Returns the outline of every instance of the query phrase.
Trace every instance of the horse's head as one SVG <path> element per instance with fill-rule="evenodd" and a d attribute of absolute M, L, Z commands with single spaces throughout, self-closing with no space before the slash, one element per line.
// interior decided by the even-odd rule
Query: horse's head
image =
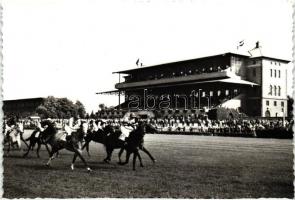
<path fill-rule="evenodd" d="M 103 130 L 105 130 L 103 131 L 107 134 L 110 134 L 115 133 L 115 128 L 111 125 L 106 125 Z"/>
<path fill-rule="evenodd" d="M 42 127 L 47 127 L 43 130 L 45 131 L 42 131 L 41 137 L 44 141 L 48 141 L 51 137 L 57 133 L 57 130 L 53 123 L 48 120 L 44 120 L 46 121 L 42 121 L 41 124 Z"/>

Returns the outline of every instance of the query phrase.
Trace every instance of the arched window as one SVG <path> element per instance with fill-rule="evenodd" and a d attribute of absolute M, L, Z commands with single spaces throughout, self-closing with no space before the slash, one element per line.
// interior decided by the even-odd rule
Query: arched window
<path fill-rule="evenodd" d="M 282 87 L 278 86 L 278 96 L 282 95 L 281 94 L 281 88 Z"/>
<path fill-rule="evenodd" d="M 274 96 L 278 95 L 277 94 L 277 88 L 278 87 L 274 86 Z"/>
<path fill-rule="evenodd" d="M 265 117 L 270 117 L 270 111 L 267 109 L 265 112 Z"/>
<path fill-rule="evenodd" d="M 272 85 L 270 85 L 269 91 L 269 95 L 272 95 Z"/>

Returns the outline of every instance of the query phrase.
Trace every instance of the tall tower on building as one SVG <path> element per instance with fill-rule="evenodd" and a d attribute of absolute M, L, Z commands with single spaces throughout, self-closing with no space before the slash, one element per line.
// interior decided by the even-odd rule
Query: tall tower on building
<path fill-rule="evenodd" d="M 289 61 L 281 59 L 270 57 L 263 55 L 262 47 L 260 45 L 257 41 L 255 48 L 249 51 L 250 57 L 248 62 L 247 79 L 261 86 L 255 90 L 249 92 L 247 105 L 252 105 L 250 112 L 254 116 L 271 117 L 280 117 L 287 116 L 287 65 Z"/>

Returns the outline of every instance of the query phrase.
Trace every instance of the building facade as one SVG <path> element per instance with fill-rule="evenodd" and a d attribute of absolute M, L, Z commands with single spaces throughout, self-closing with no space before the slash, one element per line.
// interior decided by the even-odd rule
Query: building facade
<path fill-rule="evenodd" d="M 116 84 L 115 87 L 119 96 L 119 108 L 126 110 L 153 110 L 157 112 L 161 110 L 164 112 L 168 110 L 179 110 L 187 112 L 187 110 L 207 110 L 218 107 L 224 107 L 238 110 L 250 116 L 269 117 L 280 117 L 287 116 L 287 65 L 290 61 L 281 59 L 263 56 L 258 42 L 250 56 L 228 52 L 223 54 L 170 63 L 144 67 L 140 67 L 132 69 L 114 72 L 122 76 L 125 80 Z M 124 94 L 124 103 L 120 103 L 122 94 Z M 254 53 L 258 51 L 260 54 Z"/>

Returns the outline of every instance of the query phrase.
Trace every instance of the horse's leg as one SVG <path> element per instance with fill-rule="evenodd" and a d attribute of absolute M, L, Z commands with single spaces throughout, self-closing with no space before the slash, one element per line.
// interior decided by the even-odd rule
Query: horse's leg
<path fill-rule="evenodd" d="M 29 146 L 26 141 L 25 141 L 23 137 L 23 133 L 21 133 L 20 137 L 21 139 L 27 147 L 28 149 L 29 147 Z"/>
<path fill-rule="evenodd" d="M 118 164 L 122 163 L 121 158 L 122 153 L 124 152 L 124 148 L 121 148 L 118 155 L 119 159 L 119 160 Z"/>
<path fill-rule="evenodd" d="M 73 157 L 72 164 L 71 165 L 71 169 L 74 170 L 74 164 L 77 157 L 77 153 L 75 153 Z"/>
<path fill-rule="evenodd" d="M 89 149 L 89 145 L 90 141 L 86 141 L 82 148 L 82 151 L 86 146 L 86 151 L 87 151 L 89 158 L 90 156 Z"/>
<path fill-rule="evenodd" d="M 27 152 L 22 156 L 25 157 L 29 154 L 29 150 L 30 151 L 32 147 L 31 142 L 29 148 L 28 146 Z"/>
<path fill-rule="evenodd" d="M 106 146 L 107 156 L 104 160 L 104 162 L 109 163 L 111 161 L 112 151 L 113 153 L 113 148 L 107 147 Z"/>
<path fill-rule="evenodd" d="M 56 158 L 60 157 L 59 156 L 59 151 L 57 151 L 56 154 Z"/>
<path fill-rule="evenodd" d="M 38 159 L 40 157 L 39 152 L 41 147 L 41 143 L 39 142 L 37 142 L 37 146 L 38 144 L 36 152 Z"/>
<path fill-rule="evenodd" d="M 125 162 L 122 162 L 118 164 L 124 165 L 128 163 L 129 161 L 129 157 L 130 159 L 131 152 L 127 150 L 126 157 L 126 158 Z"/>
<path fill-rule="evenodd" d="M 89 148 L 89 141 L 86 146 L 86 150 L 88 154 L 89 158 L 90 157 Z"/>
<path fill-rule="evenodd" d="M 48 145 L 46 143 L 44 144 L 49 155 L 50 158 L 50 154 L 51 150 L 50 152 Z"/>
<path fill-rule="evenodd" d="M 57 149 L 53 148 L 50 153 L 50 156 L 48 157 L 50 157 L 46 165 L 49 166 L 50 166 L 51 161 L 55 158 L 55 155 L 54 155 L 57 151 Z"/>
<path fill-rule="evenodd" d="M 136 152 L 138 153 L 136 153 L 139 159 L 140 165 L 140 167 L 144 167 L 142 161 L 141 157 L 138 150 Z"/>
<path fill-rule="evenodd" d="M 82 161 L 86 167 L 86 168 L 88 172 L 92 171 L 91 168 L 90 168 L 85 160 L 79 150 L 75 149 L 74 148 L 75 152 L 75 155 L 76 153 L 78 157 L 79 156 Z M 73 162 L 72 164 L 74 164 Z"/>
<path fill-rule="evenodd" d="M 144 146 L 141 146 L 140 149 L 148 155 L 154 164 L 156 161 L 156 160 L 149 152 Z"/>
<path fill-rule="evenodd" d="M 135 172 L 135 167 L 137 155 L 138 155 L 136 151 L 134 151 L 133 155 L 134 153 L 133 158 L 133 169 Z"/>

